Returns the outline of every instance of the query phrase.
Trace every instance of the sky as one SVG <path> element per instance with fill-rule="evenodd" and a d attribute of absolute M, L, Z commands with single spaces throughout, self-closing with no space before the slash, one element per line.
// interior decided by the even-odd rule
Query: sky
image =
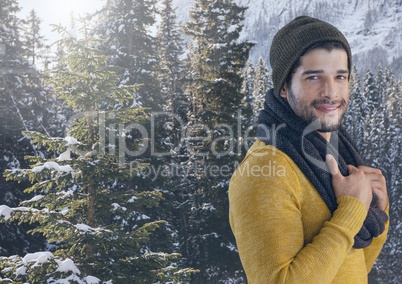
<path fill-rule="evenodd" d="M 42 20 L 42 26 L 41 28 L 42 32 L 49 41 L 48 45 L 58 38 L 56 33 L 51 32 L 52 29 L 51 24 L 59 24 L 68 28 L 70 25 L 71 13 L 75 16 L 80 15 L 84 16 L 85 14 L 94 12 L 101 8 L 106 2 L 106 0 L 17 0 L 21 9 L 20 14 L 22 18 L 26 17 L 33 8 Z"/>

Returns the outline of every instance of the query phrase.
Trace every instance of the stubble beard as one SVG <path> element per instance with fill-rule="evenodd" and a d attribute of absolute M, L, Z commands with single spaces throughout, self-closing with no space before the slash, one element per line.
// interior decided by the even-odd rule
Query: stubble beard
<path fill-rule="evenodd" d="M 306 106 L 301 105 L 299 101 L 295 96 L 291 88 L 288 88 L 288 102 L 290 106 L 297 116 L 299 117 L 308 125 L 312 123 L 318 119 L 320 120 L 321 127 L 316 131 L 323 132 L 331 132 L 335 131 L 339 129 L 346 112 L 347 107 L 347 103 L 344 99 L 334 100 L 325 99 L 319 100 L 313 100 L 310 105 Z M 316 104 L 340 104 L 338 111 L 339 115 L 338 116 L 338 120 L 335 122 L 328 121 L 331 119 L 321 119 L 315 114 L 313 110 Z"/>

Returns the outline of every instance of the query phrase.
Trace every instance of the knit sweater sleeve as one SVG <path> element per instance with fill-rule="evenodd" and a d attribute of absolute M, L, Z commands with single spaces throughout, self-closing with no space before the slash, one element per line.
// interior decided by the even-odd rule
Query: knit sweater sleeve
<path fill-rule="evenodd" d="M 344 196 L 338 199 L 338 207 L 330 219 L 324 223 L 321 229 L 311 242 L 306 244 L 303 234 L 303 217 L 301 213 L 301 201 L 300 196 L 303 190 L 300 185 L 296 166 L 290 158 L 281 152 L 274 151 L 270 153 L 265 148 L 264 151 L 256 151 L 249 154 L 239 167 L 232 177 L 229 188 L 230 220 L 243 266 L 250 284 L 257 283 L 331 283 L 352 247 L 356 233 L 360 230 L 367 213 L 363 203 L 352 197 Z M 281 169 L 282 176 L 274 171 Z M 270 163 L 271 169 L 264 168 Z"/>

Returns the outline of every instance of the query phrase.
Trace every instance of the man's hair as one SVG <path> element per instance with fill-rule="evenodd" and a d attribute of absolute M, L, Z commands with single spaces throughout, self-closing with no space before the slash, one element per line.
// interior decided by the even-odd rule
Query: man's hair
<path fill-rule="evenodd" d="M 301 64 L 301 56 L 303 56 L 312 51 L 316 49 L 324 49 L 328 51 L 337 50 L 345 50 L 346 53 L 346 51 L 345 47 L 340 43 L 335 41 L 324 41 L 326 42 L 322 42 L 315 44 L 307 49 L 295 62 L 291 68 L 291 69 L 287 76 L 285 81 L 289 89 L 291 86 L 291 81 L 292 75 L 295 71 Z"/>

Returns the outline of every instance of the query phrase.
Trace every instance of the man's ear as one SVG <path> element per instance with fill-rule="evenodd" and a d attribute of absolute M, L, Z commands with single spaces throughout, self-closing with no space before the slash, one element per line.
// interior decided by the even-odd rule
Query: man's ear
<path fill-rule="evenodd" d="M 282 87 L 280 91 L 280 96 L 286 100 L 287 100 L 288 89 L 287 84 L 286 82 L 285 82 Z"/>

